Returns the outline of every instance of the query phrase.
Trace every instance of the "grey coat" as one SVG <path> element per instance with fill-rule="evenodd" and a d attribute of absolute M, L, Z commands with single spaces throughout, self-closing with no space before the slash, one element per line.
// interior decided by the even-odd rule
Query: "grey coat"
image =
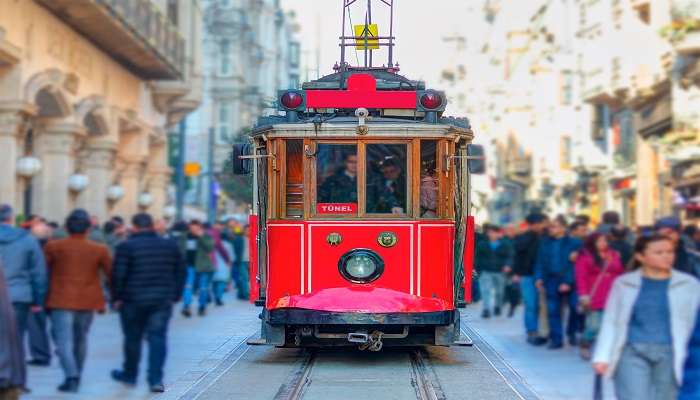
<path fill-rule="evenodd" d="M 43 252 L 37 240 L 26 231 L 6 224 L 0 224 L 0 259 L 4 265 L 4 272 L 7 283 L 10 298 L 12 302 L 28 303 L 42 305 L 47 291 L 47 271 Z"/>
<path fill-rule="evenodd" d="M 3 271 L 2 265 L 0 265 L 0 390 L 19 387 L 24 387 L 26 379 L 26 369 L 24 361 L 23 347 L 19 338 L 13 308 L 9 296 Z"/>

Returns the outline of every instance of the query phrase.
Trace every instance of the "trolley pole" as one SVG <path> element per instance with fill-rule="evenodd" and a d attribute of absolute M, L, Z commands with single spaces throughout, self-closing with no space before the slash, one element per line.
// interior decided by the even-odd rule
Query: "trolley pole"
<path fill-rule="evenodd" d="M 184 170 L 186 146 L 186 117 L 179 122 L 178 129 L 178 153 L 176 169 L 176 221 L 182 221 L 184 218 L 184 209 L 185 179 Z"/>
<path fill-rule="evenodd" d="M 211 224 L 215 223 L 217 207 L 217 201 L 215 197 L 215 191 L 214 162 L 215 129 L 212 126 L 209 130 L 208 145 L 208 166 L 207 170 L 208 194 L 207 221 Z"/>

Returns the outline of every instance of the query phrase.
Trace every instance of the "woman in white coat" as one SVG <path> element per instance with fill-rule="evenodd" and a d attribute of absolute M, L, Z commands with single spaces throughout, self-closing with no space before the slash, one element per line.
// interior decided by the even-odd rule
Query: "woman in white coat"
<path fill-rule="evenodd" d="M 675 400 L 683 378 L 683 367 L 700 300 L 700 284 L 693 276 L 672 269 L 675 254 L 672 242 L 664 236 L 640 237 L 635 246 L 635 270 L 620 276 L 615 282 L 605 307 L 602 325 L 593 360 L 593 367 L 596 372 L 613 378 L 617 400 Z"/>

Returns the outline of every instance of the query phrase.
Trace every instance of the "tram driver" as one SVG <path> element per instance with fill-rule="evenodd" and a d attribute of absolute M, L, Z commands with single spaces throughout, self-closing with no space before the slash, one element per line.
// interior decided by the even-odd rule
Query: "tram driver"
<path fill-rule="evenodd" d="M 343 167 L 338 168 L 334 174 L 327 177 L 319 187 L 318 192 L 318 201 L 321 203 L 357 203 L 357 176 L 358 166 L 357 155 L 354 153 L 346 153 L 344 157 Z"/>
<path fill-rule="evenodd" d="M 387 156 L 380 164 L 380 174 L 374 181 L 368 189 L 367 204 L 367 212 L 378 213 L 404 214 L 406 209 L 406 178 L 402 170 L 400 163 L 392 156 Z"/>

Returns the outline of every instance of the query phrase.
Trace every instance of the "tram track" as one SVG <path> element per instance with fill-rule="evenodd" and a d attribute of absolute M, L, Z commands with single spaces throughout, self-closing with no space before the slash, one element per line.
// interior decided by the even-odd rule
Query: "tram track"
<path fill-rule="evenodd" d="M 429 355 L 423 348 L 397 351 L 405 353 L 410 374 L 410 382 L 406 382 L 412 385 L 417 400 L 447 400 L 438 378 L 431 364 Z M 273 400 L 303 400 L 309 388 L 315 383 L 314 373 L 319 367 L 319 361 L 323 361 L 324 351 L 306 350 L 303 358 L 297 362 L 296 367 L 291 371 L 286 380 L 279 389 Z M 357 384 L 363 381 L 358 379 Z"/>

